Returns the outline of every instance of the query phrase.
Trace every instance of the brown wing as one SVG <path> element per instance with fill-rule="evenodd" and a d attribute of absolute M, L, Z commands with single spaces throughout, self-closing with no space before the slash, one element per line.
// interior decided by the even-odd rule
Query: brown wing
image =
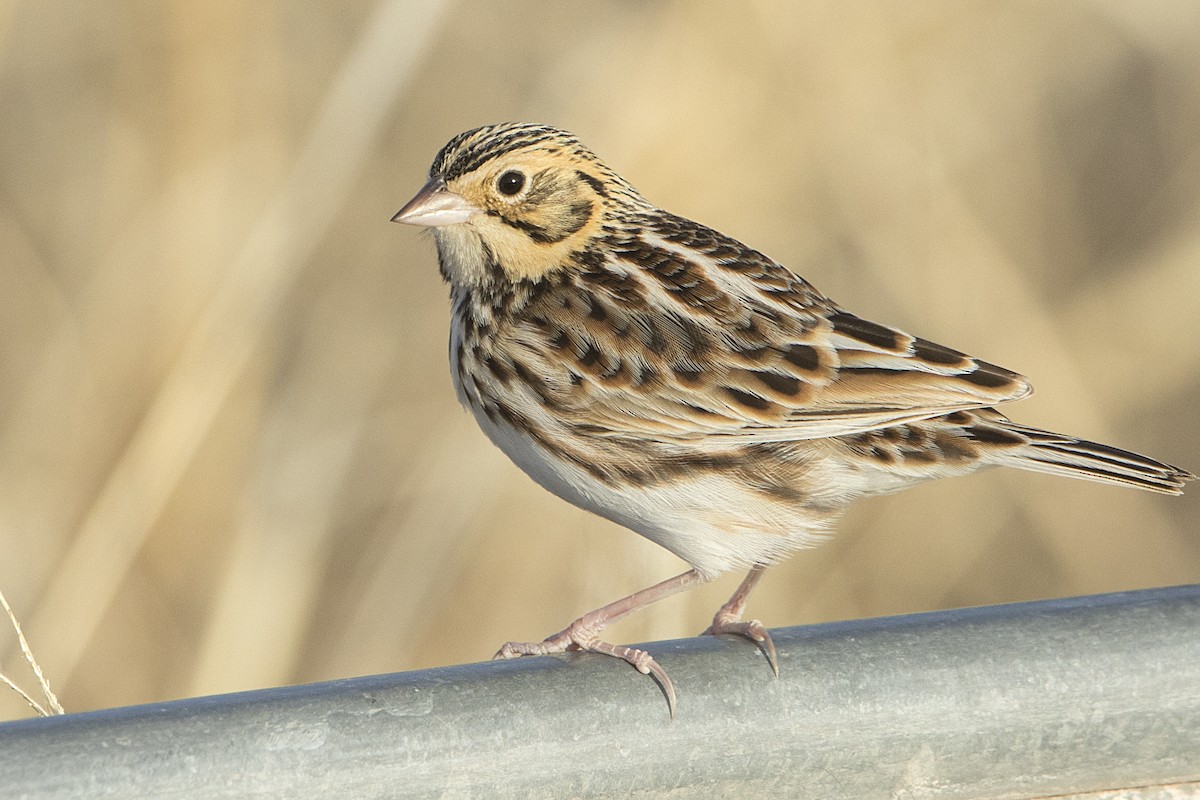
<path fill-rule="evenodd" d="M 723 441 L 790 441 L 840 436 L 1027 397 L 1032 388 L 1020 375 L 951 349 L 845 312 L 787 269 L 709 228 L 667 217 L 674 225 L 637 236 L 611 237 L 601 252 L 580 255 L 578 269 L 536 291 L 491 356 L 499 370 L 525 377 L 528 398 L 574 429 L 601 435 L 690 439 L 715 437 Z"/>

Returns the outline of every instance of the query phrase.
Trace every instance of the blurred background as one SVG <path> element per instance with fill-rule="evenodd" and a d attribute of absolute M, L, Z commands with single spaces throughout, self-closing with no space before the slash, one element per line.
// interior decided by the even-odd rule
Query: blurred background
<path fill-rule="evenodd" d="M 742 239 L 791 266 L 849 309 L 1026 373 L 1039 392 L 1007 412 L 1020 421 L 1124 446 L 1197 471 L 1200 456 L 1200 5 L 1193 2 L 811 3 L 558 2 L 98 3 L 16 0 L 0 5 L 0 582 L 68 711 L 487 659 L 504 640 L 544 638 L 584 612 L 684 569 L 671 554 L 547 494 L 505 461 L 455 401 L 446 363 L 448 308 L 430 240 L 387 220 L 420 186 L 435 152 L 457 131 L 515 118 L 568 127 L 656 203 Z M 835 540 L 773 569 L 751 602 L 749 612 L 774 626 L 1200 581 L 1200 486 L 1178 499 L 1025 473 L 990 472 L 864 502 L 850 511 Z M 695 635 L 740 579 L 732 575 L 621 623 L 615 642 Z M 10 630 L 0 625 L 1 670 L 31 686 Z M 0 690 L 0 720 L 31 713 L 15 694 Z"/>

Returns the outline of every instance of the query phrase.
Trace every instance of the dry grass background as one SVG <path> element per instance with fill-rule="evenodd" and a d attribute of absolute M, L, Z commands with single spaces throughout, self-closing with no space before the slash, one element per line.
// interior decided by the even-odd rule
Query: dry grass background
<path fill-rule="evenodd" d="M 1193 2 L 517 3 L 83 3 L 45 0 L 0 5 L 0 581 L 66 707 L 73 710 L 482 659 L 505 639 L 544 637 L 580 613 L 682 569 L 670 554 L 546 494 L 503 460 L 455 403 L 444 358 L 448 311 L 430 243 L 387 219 L 419 187 L 432 156 L 452 133 L 507 118 L 545 121 L 572 129 L 654 201 L 748 241 L 791 266 L 851 309 L 1025 372 L 1040 392 L 1010 412 L 1022 421 L 1104 440 L 1200 469 L 1200 6 Z M 774 625 L 1200 581 L 1200 486 L 1180 500 L 1028 474 L 991 472 L 860 504 L 832 543 L 774 569 L 750 609 Z M 613 636 L 638 640 L 695 634 L 737 580 L 731 577 L 621 624 Z M 15 641 L 0 633 L 1 669 L 22 675 Z M 0 719 L 28 713 L 19 697 L 0 692 Z"/>

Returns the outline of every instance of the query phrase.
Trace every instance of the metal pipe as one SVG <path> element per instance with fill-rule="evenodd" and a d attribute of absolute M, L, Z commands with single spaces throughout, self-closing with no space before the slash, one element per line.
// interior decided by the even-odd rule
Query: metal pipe
<path fill-rule="evenodd" d="M 28 798 L 430 797 L 527 798 L 654 796 L 721 798 L 1037 797 L 1164 785 L 1200 780 L 1200 585 L 826 624 L 773 631 L 781 669 L 776 680 L 756 647 L 735 638 L 701 637 L 646 646 L 671 674 L 680 697 L 674 722 L 655 683 L 615 659 L 599 656 L 544 657 L 452 667 L 161 703 L 0 724 L 0 796 Z"/>

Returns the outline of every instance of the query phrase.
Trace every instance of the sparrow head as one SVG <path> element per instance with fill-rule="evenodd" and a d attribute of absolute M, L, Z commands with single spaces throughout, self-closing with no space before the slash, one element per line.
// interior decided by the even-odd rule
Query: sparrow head
<path fill-rule="evenodd" d="M 426 185 L 391 219 L 433 229 L 443 276 L 454 285 L 478 285 L 497 280 L 538 280 L 571 263 L 571 255 L 584 249 L 598 231 L 604 219 L 623 206 L 645 204 L 640 195 L 571 134 L 551 127 L 526 123 L 506 123 L 473 129 L 454 137 L 435 157 Z"/>

